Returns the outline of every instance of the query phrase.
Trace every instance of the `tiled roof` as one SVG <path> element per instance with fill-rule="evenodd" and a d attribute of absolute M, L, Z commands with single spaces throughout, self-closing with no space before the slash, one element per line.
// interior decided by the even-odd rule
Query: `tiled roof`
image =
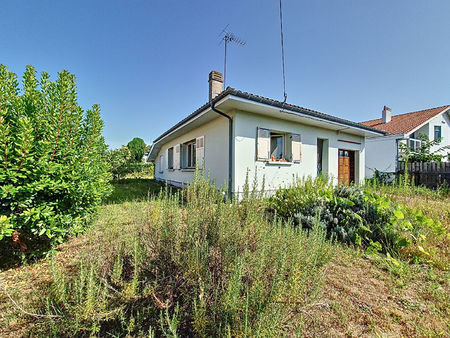
<path fill-rule="evenodd" d="M 390 122 L 383 124 L 381 118 L 369 121 L 361 122 L 362 125 L 378 129 L 379 130 L 387 132 L 389 134 L 403 134 L 408 133 L 425 123 L 430 119 L 442 112 L 450 107 L 450 105 L 444 106 L 403 114 L 393 116 Z"/>
<path fill-rule="evenodd" d="M 326 114 L 306 108 L 282 102 L 277 100 L 246 92 L 241 91 L 231 87 L 227 87 L 225 90 L 212 100 L 212 103 L 216 103 L 228 95 L 231 95 L 249 100 L 258 103 L 260 103 L 291 111 L 297 113 L 311 116 L 312 117 L 326 120 L 346 125 L 351 127 L 363 129 L 368 131 L 380 133 L 380 130 L 351 121 Z M 211 105 L 211 103 L 206 103 L 195 111 L 154 140 L 154 143 L 156 143 L 168 134 L 191 119 L 198 115 Z"/>

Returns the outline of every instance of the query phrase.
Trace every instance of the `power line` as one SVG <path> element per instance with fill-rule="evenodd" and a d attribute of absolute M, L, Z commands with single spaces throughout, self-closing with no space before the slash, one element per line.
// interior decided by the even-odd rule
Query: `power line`
<path fill-rule="evenodd" d="M 287 98 L 286 85 L 285 68 L 285 64 L 284 45 L 283 26 L 282 9 L 282 0 L 279 1 L 280 7 L 280 22 L 281 42 L 282 62 L 282 71 L 283 83 L 283 87 L 284 103 L 286 102 Z"/>

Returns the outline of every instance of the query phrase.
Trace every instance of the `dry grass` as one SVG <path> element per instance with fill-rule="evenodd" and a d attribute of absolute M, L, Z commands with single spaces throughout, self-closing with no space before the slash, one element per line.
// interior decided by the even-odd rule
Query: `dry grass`
<path fill-rule="evenodd" d="M 426 264 L 402 264 L 398 267 L 390 265 L 382 257 L 376 256 L 367 257 L 364 252 L 356 252 L 352 249 L 340 248 L 336 256 L 327 266 L 325 280 L 320 296 L 313 304 L 302 311 L 303 328 L 302 335 L 309 337 L 345 337 L 362 336 L 403 337 L 421 336 L 442 337 L 450 336 L 450 292 L 448 264 L 449 237 L 440 242 L 432 242 L 427 248 L 439 261 L 436 268 Z M 37 312 L 42 310 L 41 301 L 47 296 L 39 292 L 47 288 L 51 279 L 50 265 L 48 260 L 44 259 L 30 265 L 4 271 L 0 271 L 0 278 L 8 287 L 8 293 L 29 312 Z M 59 247 L 55 258 L 68 273 L 88 247 L 103 240 L 101 229 L 119 218 L 123 224 L 136 221 L 135 217 L 128 210 L 146 207 L 145 201 L 126 206 L 127 212 L 117 212 L 118 205 L 107 205 L 103 206 L 95 228 L 91 229 L 86 235 L 78 237 Z M 39 335 L 42 320 L 38 320 L 22 314 L 13 306 L 1 289 L 0 294 L 0 337 L 17 337 Z M 440 220 L 446 228 L 450 230 L 450 198 L 431 195 L 416 195 L 396 194 L 391 192 L 387 195 L 397 203 L 401 203 L 413 208 L 420 208 L 425 215 Z"/>
<path fill-rule="evenodd" d="M 389 272 L 386 266 L 376 260 L 364 258 L 347 250 L 343 250 L 330 264 L 322 295 L 319 301 L 327 306 L 311 310 L 306 318 L 305 336 L 314 337 L 334 337 L 341 336 L 352 337 L 369 336 L 392 337 L 449 336 L 450 312 L 448 307 L 450 290 L 448 279 L 448 272 L 433 270 L 427 265 L 417 265 L 406 267 L 409 271 L 402 276 L 395 275 Z"/>

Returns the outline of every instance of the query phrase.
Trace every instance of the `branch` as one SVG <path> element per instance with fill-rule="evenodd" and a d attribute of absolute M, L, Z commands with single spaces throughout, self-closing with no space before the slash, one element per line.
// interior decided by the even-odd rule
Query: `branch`
<path fill-rule="evenodd" d="M 31 313 L 23 309 L 11 296 L 8 292 L 7 289 L 6 284 L 1 280 L 0 279 L 0 284 L 3 288 L 5 293 L 10 300 L 17 309 L 24 314 L 32 317 L 39 318 L 62 318 L 62 316 L 58 315 L 47 315 Z"/>
<path fill-rule="evenodd" d="M 56 150 L 58 144 L 58 140 L 60 133 L 60 129 L 62 118 L 63 110 L 63 106 L 61 105 L 60 115 L 58 125 L 58 130 L 57 134 L 54 148 L 50 162 L 51 161 L 53 161 Z"/>

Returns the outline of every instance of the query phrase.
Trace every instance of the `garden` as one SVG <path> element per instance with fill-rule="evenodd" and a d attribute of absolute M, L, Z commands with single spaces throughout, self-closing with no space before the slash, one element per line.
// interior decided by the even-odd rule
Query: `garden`
<path fill-rule="evenodd" d="M 343 335 L 446 336 L 449 329 L 449 298 L 450 196 L 446 187 L 435 190 L 415 186 L 403 179 L 387 184 L 374 180 L 360 186 L 333 185 L 326 177 L 305 178 L 267 198 L 248 181 L 241 200 L 230 199 L 212 184 L 206 173 L 196 170 L 193 182 L 181 190 L 152 180 L 152 166 L 140 163 L 146 145 L 137 139 L 116 150 L 108 150 L 101 135 L 102 123 L 97 105 L 85 112 L 77 105 L 75 80 L 72 74 L 62 71 L 54 83 L 45 72 L 38 81 L 33 67 L 27 67 L 20 91 L 16 75 L 0 66 L 0 167 L 0 256 L 0 336 L 146 336 L 152 337 L 267 336 L 330 336 Z"/>

